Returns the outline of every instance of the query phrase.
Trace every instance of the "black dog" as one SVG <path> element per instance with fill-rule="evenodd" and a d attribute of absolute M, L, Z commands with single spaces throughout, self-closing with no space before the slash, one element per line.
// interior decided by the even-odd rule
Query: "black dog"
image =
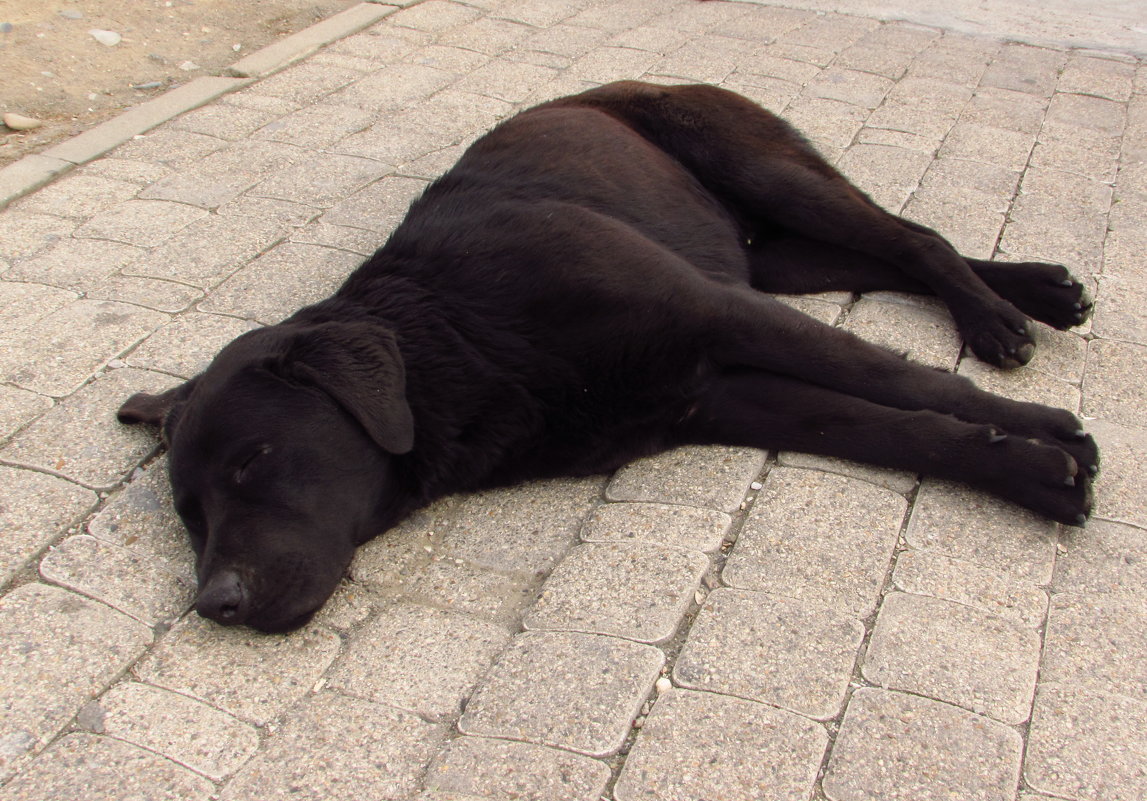
<path fill-rule="evenodd" d="M 984 394 L 963 378 L 924 367 L 807 317 L 763 294 L 882 289 L 935 293 L 946 302 L 964 339 L 979 358 L 1001 367 L 1019 367 L 1034 353 L 1028 317 L 1062 329 L 1083 321 L 1091 309 L 1081 286 L 1058 264 L 994 264 L 961 257 L 938 233 L 884 212 L 834 170 L 789 125 L 736 94 L 708 86 L 659 87 L 627 81 L 541 105 L 511 119 L 474 144 L 452 170 L 429 187 L 385 245 L 352 275 L 334 296 L 229 344 L 203 374 L 161 395 L 135 394 L 119 411 L 121 421 L 162 424 L 175 500 L 198 557 L 200 615 L 274 632 L 303 625 L 332 593 L 357 547 L 414 509 L 444 494 L 548 476 L 605 472 L 643 455 L 684 443 L 721 443 L 827 454 L 964 481 L 1067 524 L 1084 522 L 1098 450 L 1072 413 Z"/>

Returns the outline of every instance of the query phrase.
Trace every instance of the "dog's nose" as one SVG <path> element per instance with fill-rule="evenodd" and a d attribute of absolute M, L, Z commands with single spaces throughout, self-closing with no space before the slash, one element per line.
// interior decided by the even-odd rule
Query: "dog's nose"
<path fill-rule="evenodd" d="M 231 570 L 223 570 L 212 575 L 200 591 L 196 603 L 196 610 L 200 615 L 225 625 L 240 625 L 247 619 L 249 608 L 248 594 L 238 574 Z"/>

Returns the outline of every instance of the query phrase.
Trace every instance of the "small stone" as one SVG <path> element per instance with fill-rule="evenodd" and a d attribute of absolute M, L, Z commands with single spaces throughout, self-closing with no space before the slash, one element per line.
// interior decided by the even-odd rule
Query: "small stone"
<path fill-rule="evenodd" d="M 657 680 L 655 684 L 658 694 L 664 693 L 672 688 L 672 681 L 667 677 L 663 676 Z"/>
<path fill-rule="evenodd" d="M 4 125 L 13 130 L 32 130 L 40 127 L 44 124 L 42 120 L 10 112 L 3 115 L 3 119 Z"/>
<path fill-rule="evenodd" d="M 180 70 L 189 71 L 200 69 L 199 65 L 198 65 L 192 61 L 188 60 L 183 62 L 179 65 Z"/>
<path fill-rule="evenodd" d="M 76 9 L 63 9 L 58 12 L 60 16 L 61 16 L 67 19 L 78 20 L 83 18 L 83 13 Z"/>
<path fill-rule="evenodd" d="M 117 45 L 122 39 L 121 35 L 113 31 L 98 29 L 91 29 L 88 33 L 100 43 L 109 47 Z"/>
<path fill-rule="evenodd" d="M 9 22 L 0 23 L 0 33 L 10 33 L 13 29 L 13 25 Z"/>

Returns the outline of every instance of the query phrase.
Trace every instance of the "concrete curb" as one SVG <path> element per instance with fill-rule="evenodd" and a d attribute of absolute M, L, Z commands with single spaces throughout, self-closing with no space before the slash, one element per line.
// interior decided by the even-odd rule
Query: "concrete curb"
<path fill-rule="evenodd" d="M 201 77 L 127 110 L 115 117 L 40 153 L 26 156 L 0 170 L 0 210 L 17 199 L 45 185 L 74 168 L 101 156 L 121 144 L 171 119 L 208 103 L 222 95 L 239 89 L 305 58 L 324 46 L 364 28 L 406 7 L 416 4 L 422 0 L 390 0 L 384 3 L 370 0 L 361 3 L 268 46 L 242 59 L 225 71 L 228 77 Z"/>

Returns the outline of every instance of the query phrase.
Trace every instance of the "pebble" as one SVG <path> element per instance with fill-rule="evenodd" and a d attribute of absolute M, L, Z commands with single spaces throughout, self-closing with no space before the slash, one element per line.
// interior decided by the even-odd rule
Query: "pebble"
<path fill-rule="evenodd" d="M 663 676 L 656 681 L 656 689 L 659 695 L 672 688 L 671 680 L 667 677 Z"/>
<path fill-rule="evenodd" d="M 9 22 L 0 23 L 0 33 L 10 33 L 13 29 L 13 25 Z"/>
<path fill-rule="evenodd" d="M 78 20 L 83 18 L 83 13 L 76 9 L 63 9 L 58 12 L 61 17 L 73 20 Z"/>
<path fill-rule="evenodd" d="M 87 32 L 99 42 L 106 46 L 116 46 L 122 39 L 121 35 L 113 31 L 98 29 L 92 29 Z"/>
<path fill-rule="evenodd" d="M 201 68 L 197 64 L 189 60 L 181 63 L 179 66 L 180 70 L 189 71 L 195 70 Z"/>
<path fill-rule="evenodd" d="M 40 127 L 45 123 L 41 120 L 10 112 L 4 114 L 2 119 L 5 126 L 13 130 L 32 130 Z"/>

